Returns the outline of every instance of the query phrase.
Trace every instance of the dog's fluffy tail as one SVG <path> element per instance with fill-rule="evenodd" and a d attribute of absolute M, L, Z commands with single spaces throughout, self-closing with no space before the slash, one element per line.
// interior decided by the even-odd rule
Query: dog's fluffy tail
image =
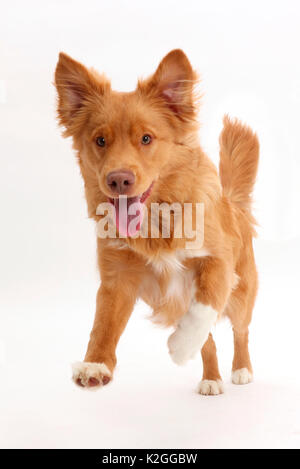
<path fill-rule="evenodd" d="M 219 171 L 224 194 L 246 214 L 251 224 L 255 224 L 255 220 L 252 216 L 251 211 L 252 192 L 256 177 L 259 157 L 259 144 L 258 139 L 251 129 L 235 119 L 231 119 L 226 115 L 223 120 L 224 126 L 220 138 L 220 164 Z"/>

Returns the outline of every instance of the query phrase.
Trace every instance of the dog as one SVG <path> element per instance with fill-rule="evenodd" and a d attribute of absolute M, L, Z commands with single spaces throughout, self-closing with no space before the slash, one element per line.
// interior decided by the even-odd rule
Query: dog
<path fill-rule="evenodd" d="M 55 73 L 58 119 L 66 137 L 71 137 L 83 178 L 89 216 L 99 223 L 105 219 L 105 212 L 97 209 L 103 205 L 112 208 L 112 219 L 116 236 L 100 236 L 96 239 L 101 282 L 97 295 L 96 314 L 84 361 L 73 364 L 73 381 L 85 389 L 98 389 L 111 381 L 116 363 L 116 347 L 138 298 L 143 299 L 153 309 L 153 320 L 174 329 L 168 341 L 169 353 L 175 363 L 182 365 L 201 351 L 203 363 L 203 376 L 198 388 L 199 393 L 205 395 L 217 395 L 225 391 L 219 371 L 216 350 L 211 330 L 220 317 L 228 317 L 232 324 L 234 339 L 234 355 L 232 367 L 232 383 L 246 384 L 252 381 L 253 372 L 248 349 L 248 330 L 256 297 L 258 281 L 253 249 L 256 223 L 251 211 L 251 197 L 258 167 L 259 143 L 255 133 L 236 119 L 225 116 L 223 129 L 220 136 L 220 161 L 219 172 L 203 151 L 199 142 L 197 118 L 199 100 L 197 93 L 198 77 L 183 51 L 177 48 L 165 56 L 152 76 L 139 80 L 134 92 L 119 92 L 112 90 L 108 79 L 94 70 L 87 68 L 64 53 L 60 53 Z M 163 205 L 167 207 L 175 203 L 178 208 L 191 204 L 190 221 L 196 222 L 196 203 L 205 208 L 200 238 L 202 242 L 187 248 L 187 235 L 175 236 L 175 229 L 181 226 L 175 220 L 175 212 L 171 211 L 169 236 L 160 236 L 168 217 L 163 209 L 159 214 L 156 236 L 139 236 L 150 217 L 151 207 Z M 131 210 L 134 205 L 136 210 L 134 217 Z M 129 230 L 128 225 L 134 221 L 134 226 Z"/>

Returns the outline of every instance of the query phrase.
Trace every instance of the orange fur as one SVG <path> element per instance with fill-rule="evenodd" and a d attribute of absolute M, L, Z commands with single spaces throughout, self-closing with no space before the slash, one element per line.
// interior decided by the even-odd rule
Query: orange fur
<path fill-rule="evenodd" d="M 60 124 L 65 128 L 65 136 L 72 136 L 84 183 L 89 215 L 97 221 L 101 218 L 96 213 L 97 205 L 113 196 L 106 182 L 107 173 L 121 169 L 131 171 L 135 176 L 135 182 L 128 192 L 129 197 L 144 193 L 153 181 L 153 188 L 146 205 L 150 207 L 151 202 L 205 203 L 204 231 L 204 254 L 191 258 L 184 254 L 185 238 L 153 238 L 98 239 L 98 260 L 101 277 L 101 284 L 97 297 L 96 315 L 86 356 L 85 362 L 105 363 L 112 373 L 116 363 L 116 346 L 129 318 L 137 298 L 142 297 L 153 309 L 153 319 L 167 325 L 176 325 L 188 310 L 194 288 L 195 301 L 210 306 L 221 315 L 228 315 L 233 325 L 235 340 L 235 354 L 232 371 L 242 368 L 252 371 L 247 345 L 248 331 L 257 288 L 257 278 L 252 245 L 255 222 L 251 213 L 251 194 L 256 175 L 258 159 L 258 139 L 250 130 L 239 122 L 224 118 L 224 128 L 220 138 L 220 174 L 202 150 L 198 141 L 196 84 L 197 77 L 184 53 L 175 49 L 163 59 L 154 75 L 146 80 L 140 80 L 135 91 L 130 93 L 120 93 L 112 90 L 109 82 L 104 76 L 86 68 L 66 55 L 61 53 L 55 75 L 55 82 L 58 93 L 58 116 Z M 204 379 L 213 380 L 220 379 L 214 343 L 211 334 L 202 350 L 204 369 Z M 143 147 L 141 140 L 142 134 L 151 134 L 152 144 Z M 97 136 L 105 136 L 106 146 L 102 149 L 95 144 Z M 174 268 L 174 257 L 183 266 L 182 270 Z M 240 280 L 234 289 L 236 275 Z M 91 380 L 89 386 L 95 386 L 95 380 Z"/>

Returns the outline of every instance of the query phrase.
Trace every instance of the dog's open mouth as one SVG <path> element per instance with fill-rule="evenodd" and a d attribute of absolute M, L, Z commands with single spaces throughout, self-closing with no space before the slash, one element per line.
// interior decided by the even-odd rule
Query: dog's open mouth
<path fill-rule="evenodd" d="M 148 189 L 143 193 L 140 196 L 128 197 L 125 195 L 121 195 L 116 198 L 108 198 L 109 202 L 114 206 L 115 210 L 115 220 L 116 226 L 119 232 L 122 236 L 131 237 L 135 236 L 139 232 L 141 228 L 144 216 L 145 203 L 150 195 L 154 183 L 152 182 Z"/>

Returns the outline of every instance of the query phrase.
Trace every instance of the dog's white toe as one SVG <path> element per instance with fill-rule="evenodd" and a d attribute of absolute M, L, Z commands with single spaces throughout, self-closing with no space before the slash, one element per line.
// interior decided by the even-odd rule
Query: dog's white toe
<path fill-rule="evenodd" d="M 97 389 L 101 386 L 108 384 L 111 379 L 111 373 L 107 366 L 103 363 L 79 362 L 75 362 L 72 366 L 73 375 L 72 376 L 73 381 L 79 386 L 86 389 Z"/>
<path fill-rule="evenodd" d="M 197 392 L 203 395 L 214 395 L 214 396 L 225 393 L 224 392 L 224 388 L 222 380 L 203 380 L 199 383 Z"/>
<path fill-rule="evenodd" d="M 232 372 L 232 382 L 237 385 L 242 385 L 247 384 L 253 381 L 253 376 L 251 372 L 246 368 L 242 368 Z"/>

